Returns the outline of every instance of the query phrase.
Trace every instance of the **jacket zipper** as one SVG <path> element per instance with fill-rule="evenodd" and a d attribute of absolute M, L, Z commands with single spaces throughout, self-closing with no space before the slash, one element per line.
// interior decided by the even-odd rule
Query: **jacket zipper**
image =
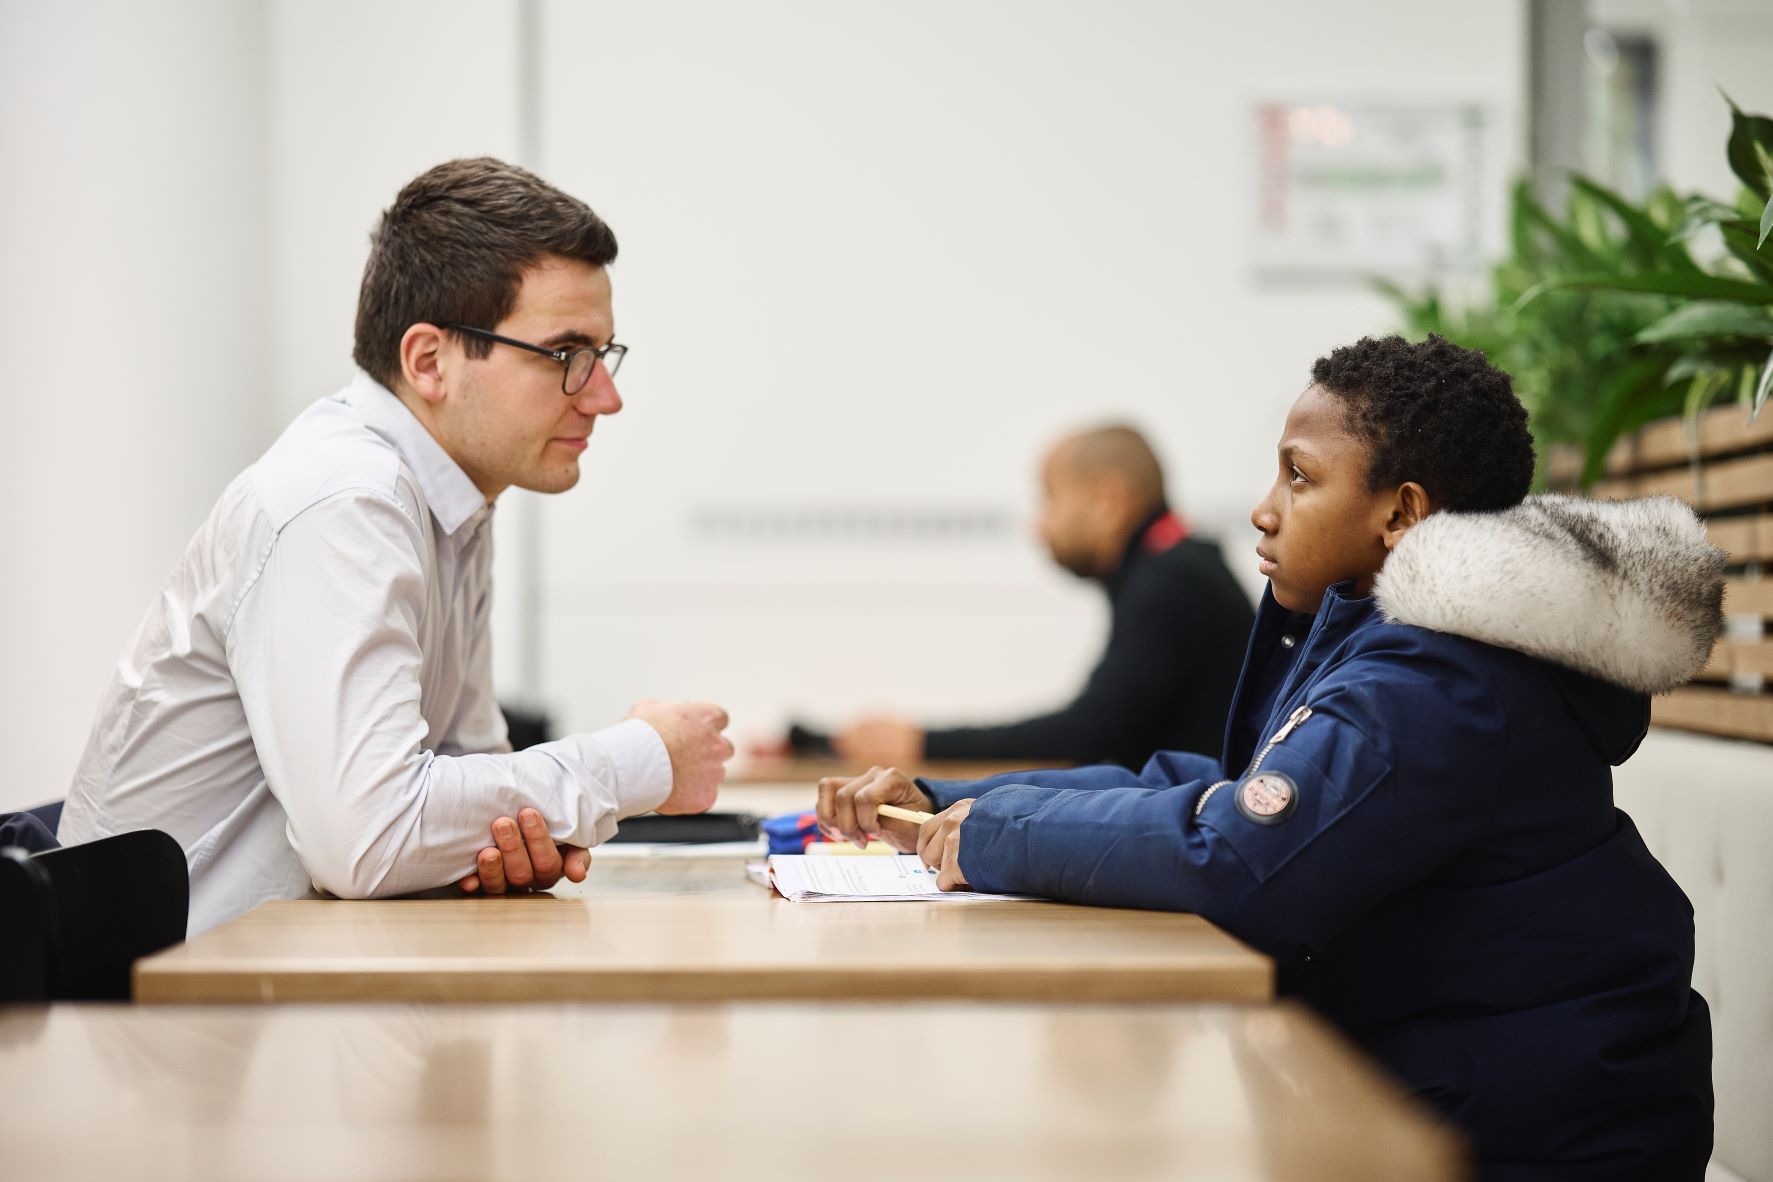
<path fill-rule="evenodd" d="M 1294 710 L 1283 725 L 1260 750 L 1247 769 L 1242 778 L 1247 778 L 1258 771 L 1274 747 L 1281 743 L 1304 721 L 1312 715 L 1313 711 L 1309 706 L 1302 705 Z M 1194 816 L 1199 817 L 1211 796 L 1222 787 L 1236 781 L 1222 780 L 1210 786 L 1198 799 L 1194 811 Z"/>

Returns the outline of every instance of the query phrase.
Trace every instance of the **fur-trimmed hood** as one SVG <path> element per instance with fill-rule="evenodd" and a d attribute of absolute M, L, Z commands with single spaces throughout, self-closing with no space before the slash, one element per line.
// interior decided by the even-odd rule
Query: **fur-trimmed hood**
<path fill-rule="evenodd" d="M 1435 512 L 1409 531 L 1389 557 L 1374 583 L 1377 604 L 1386 619 L 1510 648 L 1637 692 L 1660 693 L 1687 681 L 1702 668 L 1722 628 L 1722 574 L 1726 556 L 1708 542 L 1703 525 L 1686 505 L 1668 496 L 1618 502 L 1549 495 L 1531 497 L 1513 509 L 1484 513 Z"/>

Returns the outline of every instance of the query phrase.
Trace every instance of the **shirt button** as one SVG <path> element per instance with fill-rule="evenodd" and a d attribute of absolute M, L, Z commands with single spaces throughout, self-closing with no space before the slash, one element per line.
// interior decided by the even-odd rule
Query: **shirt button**
<path fill-rule="evenodd" d="M 1282 647 L 1289 649 L 1295 647 L 1296 641 L 1295 637 L 1288 635 L 1283 635 L 1281 642 Z"/>

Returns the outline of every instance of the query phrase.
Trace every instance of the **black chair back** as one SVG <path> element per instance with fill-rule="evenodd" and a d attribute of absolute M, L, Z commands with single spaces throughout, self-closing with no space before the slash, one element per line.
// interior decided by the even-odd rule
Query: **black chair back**
<path fill-rule="evenodd" d="M 41 868 L 35 864 L 29 851 L 18 847 L 0 847 L 0 1002 L 45 1001 L 47 994 L 47 950 L 49 941 L 48 884 Z"/>
<path fill-rule="evenodd" d="M 132 962 L 184 940 L 189 912 L 189 879 L 184 853 L 176 839 L 159 830 L 144 830 L 37 854 L 31 860 L 47 888 L 46 993 L 53 1000 L 128 1000 L 131 995 Z"/>

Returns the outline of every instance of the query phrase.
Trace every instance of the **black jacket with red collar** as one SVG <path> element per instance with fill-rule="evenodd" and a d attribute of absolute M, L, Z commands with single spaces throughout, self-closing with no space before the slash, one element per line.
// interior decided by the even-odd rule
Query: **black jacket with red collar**
<path fill-rule="evenodd" d="M 926 758 L 1118 763 L 1137 769 L 1157 751 L 1179 749 L 1217 755 L 1254 615 L 1246 594 L 1227 569 L 1216 543 L 1192 537 L 1179 517 L 1166 508 L 1153 513 L 1132 535 L 1121 561 L 1105 585 L 1111 605 L 1111 625 L 1105 651 L 1074 701 L 1050 713 L 1001 725 L 928 730 L 925 742 Z"/>

